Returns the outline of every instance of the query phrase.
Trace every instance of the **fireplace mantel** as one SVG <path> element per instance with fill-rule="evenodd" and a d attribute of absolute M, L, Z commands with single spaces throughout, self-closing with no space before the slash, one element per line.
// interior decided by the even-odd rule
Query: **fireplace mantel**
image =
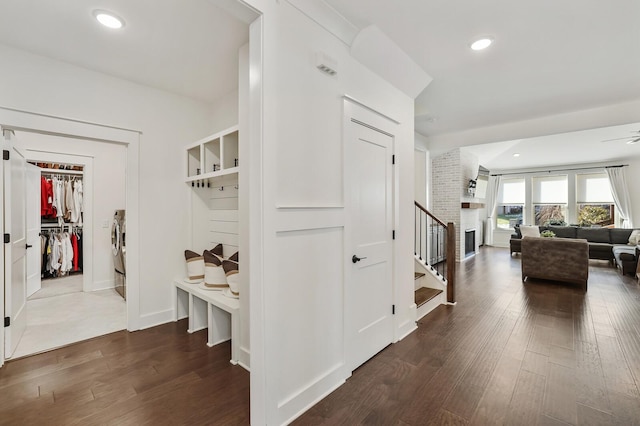
<path fill-rule="evenodd" d="M 464 209 L 481 209 L 485 207 L 485 204 L 483 203 L 463 202 L 461 204 L 461 208 Z"/>

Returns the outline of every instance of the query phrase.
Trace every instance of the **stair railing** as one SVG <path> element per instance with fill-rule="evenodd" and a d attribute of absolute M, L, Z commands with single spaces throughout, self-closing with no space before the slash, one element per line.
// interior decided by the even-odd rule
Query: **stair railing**
<path fill-rule="evenodd" d="M 447 301 L 450 303 L 455 303 L 455 260 L 456 247 L 455 226 L 452 222 L 446 224 L 431 213 L 416 201 L 414 213 L 415 217 L 415 231 L 414 254 L 429 267 L 438 277 L 447 282 Z"/>

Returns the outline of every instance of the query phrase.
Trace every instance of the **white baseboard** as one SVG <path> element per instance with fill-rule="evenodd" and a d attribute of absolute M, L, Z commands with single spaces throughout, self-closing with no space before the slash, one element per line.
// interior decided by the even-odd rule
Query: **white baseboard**
<path fill-rule="evenodd" d="M 346 380 L 344 373 L 344 365 L 338 366 L 330 372 L 317 380 L 300 391 L 294 396 L 285 401 L 278 403 L 278 414 L 280 419 L 276 420 L 276 424 L 288 424 L 290 423 L 335 390 L 344 384 Z"/>
<path fill-rule="evenodd" d="M 246 369 L 244 370 L 250 371 L 250 354 L 249 350 L 243 347 L 239 347 L 238 354 L 238 364 L 244 368 Z"/>
<path fill-rule="evenodd" d="M 149 328 L 174 321 L 175 317 L 175 309 L 168 309 L 168 310 L 142 315 L 140 316 L 139 325 L 140 325 L 139 329 L 141 330 Z"/>
<path fill-rule="evenodd" d="M 414 302 L 409 308 L 409 319 L 399 326 L 397 330 L 397 335 L 398 337 L 397 342 L 403 339 L 417 329 L 416 320 L 416 305 Z"/>

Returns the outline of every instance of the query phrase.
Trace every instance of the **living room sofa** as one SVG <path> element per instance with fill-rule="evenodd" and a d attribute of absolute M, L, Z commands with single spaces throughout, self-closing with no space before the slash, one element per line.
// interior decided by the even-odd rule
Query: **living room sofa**
<path fill-rule="evenodd" d="M 628 274 L 635 273 L 638 258 L 636 254 L 635 246 L 628 244 L 633 229 L 617 228 L 593 228 L 574 226 L 539 226 L 540 233 L 546 230 L 552 231 L 559 238 L 585 239 L 588 243 L 589 255 L 589 259 L 594 259 L 607 260 L 613 263 L 614 261 L 622 270 L 622 272 Z M 515 233 L 511 235 L 510 246 L 510 250 L 511 254 L 521 252 L 522 235 L 518 226 L 515 226 Z"/>
<path fill-rule="evenodd" d="M 521 240 L 522 255 L 521 266 L 523 283 L 530 278 L 567 282 L 581 284 L 586 291 L 589 271 L 588 242 L 582 239 L 527 237 Z"/>

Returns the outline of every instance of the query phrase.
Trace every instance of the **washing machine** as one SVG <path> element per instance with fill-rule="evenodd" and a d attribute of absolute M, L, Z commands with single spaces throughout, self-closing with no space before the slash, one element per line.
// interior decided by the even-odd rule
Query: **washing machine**
<path fill-rule="evenodd" d="M 125 257 L 126 253 L 126 231 L 125 210 L 116 210 L 114 214 L 111 230 L 112 253 L 115 272 L 115 289 L 122 297 L 126 299 L 126 261 Z"/>

